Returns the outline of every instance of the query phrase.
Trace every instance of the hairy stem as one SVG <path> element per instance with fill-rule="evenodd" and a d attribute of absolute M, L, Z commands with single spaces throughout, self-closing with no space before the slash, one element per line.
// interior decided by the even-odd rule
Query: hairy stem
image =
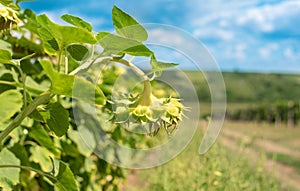
<path fill-rule="evenodd" d="M 57 69 L 59 73 L 60 71 L 61 64 L 62 60 L 63 52 L 61 49 L 59 52 L 58 61 L 57 66 L 58 64 Z"/>
<path fill-rule="evenodd" d="M 10 85 L 20 87 L 17 85 L 20 85 L 16 82 L 6 81 L 0 80 L 0 84 Z"/>
<path fill-rule="evenodd" d="M 0 133 L 0 143 L 16 128 L 20 125 L 23 120 L 29 115 L 40 105 L 46 103 L 51 99 L 52 95 L 50 92 L 45 92 L 37 97 L 26 107 L 18 114 L 16 118 L 14 118 L 10 124 Z"/>
<path fill-rule="evenodd" d="M 23 97 L 24 107 L 28 106 L 27 105 L 27 101 L 26 86 L 26 76 L 23 72 L 20 66 L 20 60 L 16 66 L 19 71 L 21 78 L 23 93 Z"/>
<path fill-rule="evenodd" d="M 113 62 L 117 62 L 122 64 L 130 68 L 139 76 L 143 79 L 144 83 L 144 88 L 141 96 L 139 99 L 138 104 L 141 105 L 147 106 L 151 105 L 152 102 L 151 97 L 152 93 L 151 89 L 151 85 L 150 80 L 146 74 L 140 69 L 130 62 L 124 59 L 111 58 Z"/>
<path fill-rule="evenodd" d="M 151 104 L 151 85 L 150 80 L 146 74 L 140 69 L 130 62 L 124 59 L 122 59 L 111 57 L 98 57 L 100 58 L 95 59 L 80 66 L 70 73 L 72 75 L 74 75 L 82 71 L 89 69 L 92 65 L 99 62 L 100 63 L 102 63 L 110 61 L 119 63 L 124 65 L 132 69 L 137 75 L 143 79 L 144 83 L 144 89 L 142 95 L 139 100 L 138 103 L 141 105 L 146 105 L 146 106 Z"/>
<path fill-rule="evenodd" d="M 58 64 L 57 69 L 60 74 L 60 72 L 61 65 L 63 54 L 63 50 L 60 50 L 59 52 L 58 61 L 57 66 Z M 59 103 L 60 99 L 60 95 L 56 95 L 57 100 Z"/>

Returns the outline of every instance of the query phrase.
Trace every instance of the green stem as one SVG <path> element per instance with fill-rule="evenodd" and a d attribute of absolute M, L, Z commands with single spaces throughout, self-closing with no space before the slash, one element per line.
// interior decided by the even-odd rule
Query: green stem
<path fill-rule="evenodd" d="M 18 83 L 16 82 L 6 81 L 0 80 L 0 84 L 10 85 L 15 86 L 19 87 L 18 86 Z"/>
<path fill-rule="evenodd" d="M 61 49 L 59 52 L 58 60 L 58 64 L 57 62 L 58 66 L 57 68 L 58 72 L 60 72 L 60 68 L 62 59 L 63 52 Z"/>
<path fill-rule="evenodd" d="M 108 57 L 100 57 L 93 60 L 87 62 L 81 65 L 71 72 L 68 74 L 73 75 L 74 75 L 82 71 L 88 70 L 93 64 L 98 63 L 104 63 L 108 61 L 111 61 L 112 58 L 107 56 Z"/>
<path fill-rule="evenodd" d="M 111 58 L 113 62 L 117 62 L 126 66 L 130 68 L 139 76 L 143 79 L 144 83 L 144 88 L 141 96 L 139 99 L 138 104 L 141 105 L 147 106 L 151 105 L 152 102 L 151 97 L 152 93 L 150 80 L 146 74 L 140 69 L 130 62 L 124 59 Z"/>
<path fill-rule="evenodd" d="M 34 99 L 28 106 L 24 108 L 22 112 L 18 114 L 18 116 L 12 120 L 12 121 L 0 134 L 0 143 L 17 127 L 20 125 L 23 120 L 35 110 L 38 106 L 47 102 L 51 99 L 52 95 L 51 93 L 47 92 L 45 92 Z"/>
<path fill-rule="evenodd" d="M 10 165 L 0 165 L 0 168 L 17 168 L 26 170 L 35 172 L 40 175 L 43 176 L 44 176 L 52 180 L 52 181 L 56 181 L 56 177 L 48 173 L 46 173 L 42 171 L 35 169 L 31 167 L 26 166 Z"/>
<path fill-rule="evenodd" d="M 100 62 L 100 63 L 110 61 L 119 63 L 124 65 L 130 68 L 139 76 L 143 79 L 144 83 L 144 89 L 141 97 L 139 101 L 137 102 L 141 105 L 146 105 L 146 106 L 151 104 L 151 85 L 150 80 L 146 74 L 140 69 L 130 62 L 124 59 L 122 59 L 111 57 L 101 57 L 96 59 L 95 59 L 92 61 L 84 64 L 80 66 L 70 73 L 72 75 L 74 75 L 81 71 L 87 70 L 89 68 L 95 63 Z"/>
<path fill-rule="evenodd" d="M 57 69 L 60 74 L 61 62 L 62 62 L 63 50 L 60 50 L 59 53 L 58 60 L 58 64 L 57 62 L 58 66 Z M 60 95 L 56 95 L 57 101 L 60 102 Z"/>
<path fill-rule="evenodd" d="M 140 97 L 138 102 L 140 106 L 141 105 L 147 106 L 151 105 L 152 102 L 151 95 L 152 97 L 151 84 L 149 80 L 145 80 L 147 81 L 144 81 L 144 88 L 142 94 L 142 96 Z"/>
<path fill-rule="evenodd" d="M 18 70 L 19 70 L 21 77 L 23 92 L 23 97 L 24 107 L 28 106 L 27 105 L 27 96 L 26 91 L 27 93 L 26 86 L 26 76 L 23 72 L 21 67 L 20 66 L 20 60 L 17 65 L 16 64 Z"/>
<path fill-rule="evenodd" d="M 23 87 L 23 84 L 22 83 L 7 81 L 0 80 L 0 84 L 10 85 L 13 86 L 21 88 Z M 35 94 L 40 94 L 44 92 L 41 90 L 39 90 L 29 86 L 26 86 L 26 90 L 27 90 L 32 93 L 33 92 Z"/>
<path fill-rule="evenodd" d="M 69 61 L 67 55 L 65 58 L 65 74 L 68 74 L 68 70 L 69 64 L 68 66 Z"/>

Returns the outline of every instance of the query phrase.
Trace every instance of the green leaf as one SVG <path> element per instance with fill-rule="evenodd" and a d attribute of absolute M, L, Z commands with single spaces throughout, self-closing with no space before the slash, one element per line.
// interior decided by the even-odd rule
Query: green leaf
<path fill-rule="evenodd" d="M 11 51 L 0 49 L 0 63 L 5 64 L 14 64 L 12 61 L 12 55 Z"/>
<path fill-rule="evenodd" d="M 32 145 L 30 148 L 31 157 L 30 155 L 29 160 L 36 163 L 40 165 L 41 169 L 46 172 L 49 172 L 52 168 L 52 163 L 50 157 L 54 157 L 53 153 L 52 153 L 45 148 L 37 145 Z"/>
<path fill-rule="evenodd" d="M 19 179 L 20 169 L 16 168 L 0 168 L 0 187 L 4 188 L 4 190 L 12 190 L 14 185 L 18 184 L 19 183 Z M 17 158 L 15 156 L 12 152 L 5 148 L 0 152 L 0 165 L 15 165 L 19 166 L 20 164 L 20 160 Z"/>
<path fill-rule="evenodd" d="M 0 40 L 0 49 L 10 51 L 8 52 L 12 52 L 12 48 L 11 44 L 3 40 Z"/>
<path fill-rule="evenodd" d="M 73 58 L 78 61 L 82 61 L 83 59 L 87 57 L 88 53 L 88 48 L 82 45 L 74 44 L 71 45 L 67 47 L 67 51 L 69 52 L 72 57 Z"/>
<path fill-rule="evenodd" d="M 46 130 L 40 126 L 36 126 L 30 131 L 29 136 L 35 140 L 42 146 L 46 148 L 56 156 L 59 156 L 59 152 L 58 151 L 54 145 L 54 144 L 52 140 Z"/>
<path fill-rule="evenodd" d="M 28 116 L 38 122 L 45 122 L 43 117 L 41 113 L 39 111 L 35 110 Z"/>
<path fill-rule="evenodd" d="M 19 10 L 20 8 L 15 4 L 13 0 L 0 0 L 0 3 L 15 10 Z"/>
<path fill-rule="evenodd" d="M 151 58 L 151 63 L 150 61 L 152 68 L 151 72 L 156 72 L 165 70 L 171 68 L 178 66 L 178 64 L 172 63 L 168 63 L 157 61 L 153 55 Z"/>
<path fill-rule="evenodd" d="M 58 43 L 52 35 L 47 29 L 43 28 L 38 28 L 37 31 L 43 43 L 45 50 L 48 54 L 55 54 L 59 51 L 59 47 Z"/>
<path fill-rule="evenodd" d="M 40 62 L 44 70 L 49 77 L 52 83 L 50 91 L 55 94 L 65 95 L 66 96 L 75 98 L 86 102 L 91 104 L 95 104 L 99 106 L 104 105 L 106 102 L 106 97 L 98 86 L 93 84 L 85 79 L 78 76 L 63 74 L 59 73 L 53 69 L 52 64 L 48 61 L 42 60 Z"/>
<path fill-rule="evenodd" d="M 26 28 L 30 31 L 36 34 L 40 34 L 38 32 L 38 30 L 40 27 L 40 26 L 37 21 L 36 15 L 32 10 L 28 9 L 27 9 L 24 11 L 24 15 L 27 21 L 24 26 Z"/>
<path fill-rule="evenodd" d="M 42 84 L 39 84 L 29 76 L 27 76 L 26 79 L 26 84 L 27 90 L 31 93 L 38 95 L 48 90 L 50 86 L 45 80 Z"/>
<path fill-rule="evenodd" d="M 47 108 L 49 112 L 49 118 L 45 119 L 46 122 L 48 126 L 56 135 L 60 137 L 64 135 L 67 131 L 69 126 L 69 114 L 67 110 L 58 102 L 54 102 L 56 103 L 51 103 L 47 105 Z"/>
<path fill-rule="evenodd" d="M 50 43 L 47 41 L 51 41 L 53 44 L 56 40 L 57 45 L 58 43 L 59 50 L 63 50 L 65 48 L 69 45 L 75 43 L 85 43 L 92 44 L 96 43 L 96 39 L 92 33 L 84 29 L 76 27 L 70 26 L 62 26 L 54 23 L 44 14 L 42 15 L 37 16 L 37 22 L 41 25 L 42 29 L 39 30 L 39 33 L 44 43 Z"/>
<path fill-rule="evenodd" d="M 146 47 L 146 46 L 139 42 L 135 40 L 118 36 L 116 35 L 105 32 L 99 32 L 97 35 L 97 39 L 99 44 L 104 48 L 104 50 L 110 54 L 124 54 L 122 53 L 128 54 L 134 56 L 145 56 L 149 57 L 149 56 L 153 55 L 153 52 Z"/>
<path fill-rule="evenodd" d="M 73 140 L 76 144 L 80 153 L 85 156 L 88 157 L 92 154 L 97 144 L 94 137 L 94 134 L 85 127 L 83 126 L 79 126 L 78 129 L 78 131 L 72 130 L 69 131 L 68 134 L 71 140 Z M 84 136 L 87 139 L 83 139 Z"/>
<path fill-rule="evenodd" d="M 0 122 L 3 122 L 9 119 L 17 112 L 21 109 L 23 104 L 22 95 L 19 91 L 15 90 L 8 90 L 0 94 L 0 106 L 1 104 L 0 111 Z"/>
<path fill-rule="evenodd" d="M 59 167 L 59 171 L 55 181 L 53 179 L 52 181 L 54 184 L 55 188 L 56 188 L 60 191 L 79 191 L 79 189 L 77 183 L 73 174 L 71 170 L 67 164 L 61 161 L 60 160 Z"/>
<path fill-rule="evenodd" d="M 17 0 L 16 3 L 19 4 L 21 2 L 33 2 L 35 0 Z"/>
<path fill-rule="evenodd" d="M 117 32 L 120 36 L 132 39 L 134 39 L 140 42 L 147 40 L 148 36 L 148 35 L 145 29 L 132 17 L 126 13 L 124 12 L 116 6 L 114 6 L 112 10 L 112 17 L 114 26 Z"/>
<path fill-rule="evenodd" d="M 28 165 L 28 154 L 26 148 L 22 143 L 18 142 L 13 145 L 13 146 L 9 148 L 10 151 L 14 153 L 15 156 L 19 159 L 22 166 L 24 166 Z"/>
<path fill-rule="evenodd" d="M 78 17 L 72 15 L 66 14 L 64 15 L 62 15 L 61 18 L 62 19 L 68 23 L 73 25 L 87 30 L 91 32 L 92 30 L 92 26 L 88 23 L 82 19 Z"/>

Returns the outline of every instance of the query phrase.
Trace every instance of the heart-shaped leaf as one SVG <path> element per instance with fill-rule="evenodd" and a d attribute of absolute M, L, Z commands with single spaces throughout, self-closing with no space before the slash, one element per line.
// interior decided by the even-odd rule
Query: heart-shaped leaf
<path fill-rule="evenodd" d="M 150 61 L 152 68 L 151 72 L 156 72 L 165 70 L 171 68 L 173 68 L 179 65 L 174 63 L 169 63 L 157 61 L 155 57 L 153 55 L 151 58 L 151 63 Z"/>
<path fill-rule="evenodd" d="M 19 179 L 20 169 L 16 168 L 0 168 L 0 189 L 1 191 L 1 187 L 5 189 L 3 190 L 13 190 L 13 186 L 19 183 Z M 5 148 L 0 152 L 0 165 L 20 165 L 20 160 L 17 158 L 15 156 L 12 152 Z"/>
<path fill-rule="evenodd" d="M 93 104 L 100 106 L 105 104 L 106 102 L 106 97 L 98 86 L 93 84 L 85 79 L 78 76 L 63 74 L 59 73 L 53 69 L 52 64 L 48 61 L 44 60 L 40 61 L 40 62 L 44 70 L 49 77 L 52 83 L 50 91 L 55 94 L 65 95 L 66 96 L 75 98 L 84 101 L 88 103 Z"/>
<path fill-rule="evenodd" d="M 114 6 L 112 10 L 112 17 L 114 26 L 118 34 L 123 37 L 132 39 L 136 40 L 140 42 L 147 40 L 148 36 L 148 35 L 145 29 L 132 17 L 126 13 L 124 12 L 116 6 Z"/>
<path fill-rule="evenodd" d="M 60 191 L 79 191 L 79 189 L 77 183 L 73 174 L 71 170 L 67 164 L 61 161 L 59 163 L 59 169 L 58 174 L 55 179 L 55 182 L 53 179 L 52 182 L 53 182 L 55 187 Z"/>
<path fill-rule="evenodd" d="M 11 44 L 3 40 L 0 40 L 0 49 L 9 51 L 10 53 L 12 50 Z"/>
<path fill-rule="evenodd" d="M 44 13 L 43 15 L 39 15 L 36 19 L 39 25 L 41 25 L 41 29 L 38 30 L 39 34 L 40 35 L 42 40 L 45 44 L 56 41 L 59 50 L 63 50 L 65 48 L 69 45 L 75 43 L 85 43 L 92 44 L 96 43 L 96 39 L 92 33 L 82 28 L 70 26 L 63 26 L 53 23 Z M 57 49 L 51 44 L 50 43 L 50 47 L 51 47 L 55 50 Z M 50 51 L 51 53 L 51 48 Z"/>
<path fill-rule="evenodd" d="M 56 135 L 60 137 L 64 135 L 67 131 L 69 126 L 69 114 L 67 110 L 58 102 L 54 102 L 56 103 L 51 103 L 47 105 L 47 108 L 50 114 L 48 119 L 46 119 L 46 122 L 48 126 Z"/>
<path fill-rule="evenodd" d="M 88 23 L 82 19 L 78 17 L 72 15 L 66 14 L 64 15 L 62 15 L 61 18 L 68 23 L 73 25 L 87 30 L 91 32 L 92 30 L 92 26 Z"/>
<path fill-rule="evenodd" d="M 142 43 L 132 39 L 126 38 L 112 34 L 105 32 L 99 32 L 97 35 L 97 39 L 99 44 L 103 47 L 105 51 L 111 54 L 124 54 L 122 53 L 128 54 L 134 56 L 145 56 L 149 57 L 150 56 L 154 53 L 150 50 L 144 45 Z"/>
<path fill-rule="evenodd" d="M 8 50 L 0 49 L 0 64 L 14 64 L 12 61 L 12 53 Z"/>
<path fill-rule="evenodd" d="M 74 44 L 71 45 L 67 47 L 67 51 L 69 52 L 72 57 L 73 58 L 78 61 L 80 61 L 87 57 L 88 53 L 88 48 L 82 45 Z"/>
<path fill-rule="evenodd" d="M 15 90 L 8 90 L 0 94 L 0 106 L 1 104 L 0 111 L 0 122 L 3 122 L 11 118 L 14 114 L 20 110 L 23 104 L 22 95 L 19 91 Z"/>

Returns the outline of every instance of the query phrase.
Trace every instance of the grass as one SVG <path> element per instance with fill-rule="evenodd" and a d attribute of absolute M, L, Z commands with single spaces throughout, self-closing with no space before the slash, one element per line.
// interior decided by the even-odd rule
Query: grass
<path fill-rule="evenodd" d="M 300 173 L 300 160 L 288 155 L 280 153 L 267 153 L 268 158 L 272 159 L 282 164 L 293 167 L 299 175 Z"/>
<path fill-rule="evenodd" d="M 186 190 L 209 191 L 238 191 L 242 190 L 251 191 L 264 191 L 281 190 L 285 189 L 278 181 L 264 170 L 263 165 L 264 157 L 263 155 L 257 164 L 250 164 L 247 158 L 241 153 L 230 150 L 226 148 L 217 142 L 209 152 L 204 155 L 199 155 L 198 150 L 201 140 L 201 134 L 199 130 L 191 143 L 186 150 L 173 160 L 164 165 L 152 169 L 142 170 L 138 170 L 133 173 L 136 179 L 125 186 L 123 190 L 138 191 L 136 190 L 153 191 L 182 191 Z"/>

